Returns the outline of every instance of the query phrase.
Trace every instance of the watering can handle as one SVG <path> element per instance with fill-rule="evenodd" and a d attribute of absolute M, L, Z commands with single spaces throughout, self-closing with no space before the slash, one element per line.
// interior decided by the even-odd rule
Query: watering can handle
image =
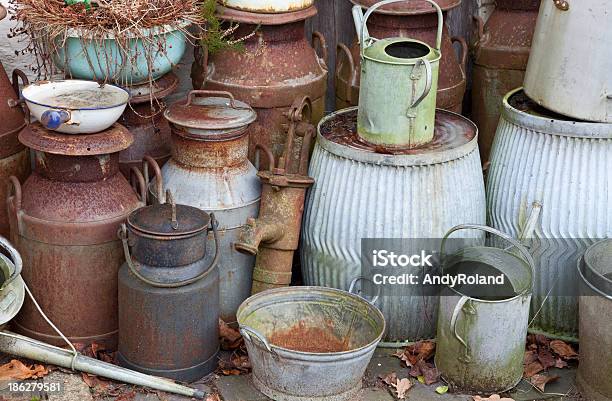
<path fill-rule="evenodd" d="M 464 362 L 468 363 L 470 362 L 469 347 L 465 339 L 462 338 L 457 331 L 457 327 L 459 319 L 459 316 L 462 311 L 464 306 L 471 299 L 467 296 L 462 296 L 453 311 L 450 324 L 451 328 L 451 331 L 455 337 L 463 346 L 465 351 L 464 355 L 460 357 Z"/>
<path fill-rule="evenodd" d="M 440 256 L 444 258 L 444 250 L 446 241 L 451 234 L 457 231 L 464 230 L 477 230 L 486 232 L 502 238 L 516 247 L 521 254 L 533 273 L 535 264 L 533 258 L 529 252 L 520 242 L 508 235 L 498 230 L 491 227 L 472 224 L 463 224 L 454 227 L 449 230 L 442 239 L 440 252 Z"/>
<path fill-rule="evenodd" d="M 361 8 L 360 6 L 353 6 L 353 16 L 361 49 L 362 56 L 366 46 L 366 41 L 371 39 L 368 32 L 367 25 L 367 21 L 372 13 L 382 6 L 403 1 L 409 1 L 407 0 L 384 0 L 375 4 L 366 11 L 365 15 L 362 15 Z M 435 1 L 431 0 L 424 0 L 431 4 L 436 10 L 438 18 L 438 23 L 435 48 L 438 52 L 441 50 L 443 23 L 443 14 L 441 9 Z"/>
<path fill-rule="evenodd" d="M 351 281 L 348 292 L 352 294 L 359 295 L 353 292 L 356 283 L 362 280 L 372 282 L 372 281 L 365 277 L 356 277 Z M 377 293 L 369 302 L 372 304 L 376 304 L 376 303 L 380 297 L 380 293 L 381 291 L 379 286 L 377 286 Z"/>
<path fill-rule="evenodd" d="M 425 59 L 419 59 L 415 65 L 414 64 L 413 70 L 411 75 L 411 79 L 418 80 L 420 75 L 419 70 L 423 64 L 426 72 L 426 81 L 424 89 L 421 95 L 414 101 L 410 107 L 410 109 L 417 107 L 427 96 L 430 92 L 432 87 L 433 79 L 431 63 Z M 413 96 L 414 99 L 414 93 Z"/>
<path fill-rule="evenodd" d="M 4 288 L 12 282 L 21 274 L 23 263 L 20 255 L 16 249 L 12 246 L 6 238 L 0 236 L 0 248 L 4 249 L 9 255 L 14 265 L 15 269 L 11 275 L 2 285 L 0 289 Z"/>

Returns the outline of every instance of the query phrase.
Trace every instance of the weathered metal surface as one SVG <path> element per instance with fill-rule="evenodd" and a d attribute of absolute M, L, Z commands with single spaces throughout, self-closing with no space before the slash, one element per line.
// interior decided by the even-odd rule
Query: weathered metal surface
<path fill-rule="evenodd" d="M 467 222 L 485 224 L 485 201 L 483 180 L 478 153 L 476 127 L 466 119 L 456 114 L 441 110 L 437 110 L 436 135 L 432 143 L 420 149 L 406 150 L 400 154 L 376 153 L 372 147 L 363 145 L 354 140 L 357 109 L 353 108 L 330 115 L 321 122 L 309 173 L 316 181 L 307 196 L 302 229 L 301 261 L 305 284 L 344 289 L 361 271 L 360 251 L 362 238 L 440 238 L 453 226 Z M 406 294 L 381 298 L 380 307 L 388 322 L 387 343 L 414 341 L 435 336 L 437 299 Z"/>
<path fill-rule="evenodd" d="M 5 203 L 8 196 L 9 180 L 9 176 L 15 176 L 21 181 L 25 180 L 30 173 L 30 155 L 28 149 L 22 149 L 22 150 L 9 156 L 0 159 L 0 200 L 5 200 L 0 203 L 0 218 L 0 235 L 10 239 L 10 232 L 9 217 L 7 213 L 6 203 Z"/>
<path fill-rule="evenodd" d="M 19 76 L 25 86 L 29 83 L 24 73 L 19 70 L 14 70 L 11 83 L 1 63 L 0 64 L 0 114 L 3 118 L 2 128 L 0 128 L 0 136 L 10 132 L 14 132 L 17 131 L 25 126 L 25 119 L 23 109 L 16 104 L 18 97 L 19 91 L 18 82 Z"/>
<path fill-rule="evenodd" d="M 443 23 L 443 13 L 433 0 L 428 0 L 437 10 L 436 40 L 433 47 L 410 38 L 395 38 L 377 39 L 369 35 L 367 23 L 371 15 L 382 5 L 400 2 L 405 0 L 384 0 L 369 8 L 364 15 L 360 6 L 353 6 L 353 16 L 360 45 L 361 70 L 357 133 L 362 140 L 375 145 L 405 147 L 417 147 L 433 140 L 436 102 Z"/>
<path fill-rule="evenodd" d="M 188 382 L 196 380 L 213 371 L 217 365 L 217 354 L 219 350 L 219 299 L 218 246 L 211 260 L 205 260 L 205 252 L 209 225 L 216 225 L 216 221 L 199 209 L 184 205 L 176 205 L 168 191 L 169 203 L 153 205 L 134 211 L 128 218 L 127 227 L 122 227 L 121 233 L 126 261 L 119 272 L 119 336 L 118 359 L 121 365 L 143 372 Z M 218 234 L 214 229 L 215 243 Z"/>
<path fill-rule="evenodd" d="M 468 53 L 468 46 L 462 38 L 452 37 L 447 24 L 444 23 L 441 50 L 442 56 L 439 67 L 439 78 L 437 92 L 437 107 L 459 113 L 461 112 L 463 98 L 466 88 L 466 80 L 465 71 Z M 435 46 L 436 36 L 437 19 L 435 14 L 403 15 L 389 15 L 377 12 L 370 17 L 368 27 L 371 35 L 378 38 L 400 37 L 417 39 L 431 46 Z M 360 85 L 360 70 L 361 62 L 357 40 L 355 40 L 349 50 L 346 46 L 342 45 L 338 53 L 335 72 L 336 88 L 336 110 L 358 105 Z M 453 44 L 458 43 L 461 49 L 461 58 L 458 59 Z"/>
<path fill-rule="evenodd" d="M 612 312 L 612 240 L 608 239 L 591 246 L 577 266 L 580 279 L 579 315 L 580 319 L 580 361 L 576 381 L 582 395 L 588 400 L 601 401 L 612 401 L 612 383 L 610 379 L 612 375 L 612 367 L 610 363 L 612 359 L 612 322 L 607 318 Z"/>
<path fill-rule="evenodd" d="M 279 401 L 298 401 L 313 400 L 346 401 L 356 399 L 365 370 L 385 329 L 385 319 L 376 307 L 355 295 L 342 291 L 319 287 L 291 287 L 274 289 L 252 296 L 241 305 L 238 314 L 238 321 L 253 367 L 253 382 L 256 388 L 272 399 Z M 287 348 L 287 344 L 275 344 L 276 337 L 282 337 L 289 342 L 305 347 L 308 351 L 300 352 Z"/>
<path fill-rule="evenodd" d="M 1 274 L 0 295 L 0 324 L 4 326 L 7 323 L 12 320 L 19 311 L 23 304 L 25 296 L 25 284 L 21 275 L 23 265 L 21 257 L 17 251 L 9 242 L 6 238 L 0 236 L 0 247 L 2 250 L 0 253 L 0 270 Z"/>
<path fill-rule="evenodd" d="M 170 73 L 152 83 L 152 87 L 148 83 L 140 86 L 128 87 L 130 94 L 130 101 L 125 111 L 118 122 L 128 128 L 134 137 L 134 142 L 130 147 L 120 153 L 120 167 L 124 177 L 129 178 L 131 167 L 140 168 L 145 155 L 152 156 L 161 167 L 170 158 L 170 129 L 168 123 L 163 117 L 163 113 L 166 108 L 163 98 L 173 93 L 178 84 L 178 78 L 174 73 Z"/>
<path fill-rule="evenodd" d="M 225 0 L 223 5 L 228 7 L 250 12 L 267 13 L 283 13 L 296 11 L 305 9 L 313 6 L 315 0 L 263 0 L 265 1 L 257 0 Z"/>
<path fill-rule="evenodd" d="M 8 201 L 12 238 L 24 261 L 23 276 L 45 312 L 72 342 L 106 342 L 111 348 L 116 344 L 117 328 L 117 272 L 123 260 L 121 244 L 116 235 L 118 227 L 130 212 L 142 204 L 127 181 L 119 172 L 119 151 L 131 144 L 131 136 L 125 128 L 116 125 L 106 136 L 99 134 L 77 136 L 46 132 L 37 123 L 21 132 L 20 139 L 34 149 L 35 167 L 32 174 L 21 187 L 17 179 L 11 179 L 13 189 Z M 42 318 L 30 301 L 26 301 L 22 310 L 14 322 L 16 330 L 30 337 L 58 345 L 64 343 Z"/>
<path fill-rule="evenodd" d="M 282 154 L 286 138 L 287 112 L 295 99 L 307 96 L 312 100 L 312 123 L 316 124 L 323 116 L 327 73 L 327 50 L 324 37 L 316 32 L 312 35 L 313 46 L 305 36 L 305 19 L 316 15 L 316 9 L 312 7 L 302 11 L 280 14 L 263 14 L 240 12 L 220 7 L 219 18 L 240 23 L 240 27 L 234 32 L 234 37 L 238 38 L 255 33 L 244 41 L 245 52 L 229 51 L 222 51 L 211 56 L 207 67 L 205 59 L 199 50 L 192 71 L 193 88 L 203 88 L 230 91 L 236 98 L 249 104 L 255 109 L 259 119 L 249 127 L 250 138 L 249 159 L 255 163 L 255 148 L 258 143 L 269 148 L 277 159 Z M 321 56 L 317 54 L 316 48 L 320 48 Z"/>
<path fill-rule="evenodd" d="M 235 313 L 241 302 L 250 295 L 253 265 L 256 258 L 236 252 L 234 245 L 247 218 L 257 216 L 261 192 L 261 188 L 256 169 L 247 159 L 249 142 L 247 127 L 228 129 L 207 130 L 205 124 L 199 129 L 189 128 L 188 131 L 171 123 L 172 133 L 172 156 L 162 169 L 163 192 L 170 189 L 177 203 L 196 207 L 208 212 L 214 212 L 220 223 L 219 232 L 221 252 L 219 265 L 220 283 L 220 317 L 227 322 L 235 322 Z M 153 181 L 149 188 L 149 194 L 154 201 L 160 197 Z M 210 241 L 206 253 L 212 253 Z"/>
<path fill-rule="evenodd" d="M 531 310 L 533 323 L 529 330 L 570 340 L 578 340 L 578 305 L 575 296 L 578 283 L 575 267 L 578 259 L 595 238 L 612 237 L 612 210 L 609 206 L 612 177 L 609 172 L 612 168 L 612 125 L 585 123 L 562 119 L 529 100 L 519 88 L 507 95 L 492 151 L 487 184 L 487 204 L 489 223 L 495 228 L 517 238 L 525 222 L 530 205 L 535 201 L 542 205 L 539 220 L 529 246 L 536 263 L 536 278 Z"/>
<path fill-rule="evenodd" d="M 298 249 L 300 229 L 306 191 L 315 181 L 307 175 L 308 163 L 310 156 L 310 148 L 315 130 L 313 126 L 305 122 L 310 114 L 305 113 L 311 106 L 308 98 L 298 99 L 292 107 L 285 151 L 277 164 L 269 149 L 263 149 L 269 160 L 270 170 L 258 172 L 258 176 L 262 183 L 262 196 L 258 219 L 249 218 L 235 247 L 240 252 L 257 255 L 253 276 L 252 294 L 276 287 L 288 286 L 291 281 L 294 251 Z M 290 162 L 292 158 L 299 160 L 299 169 L 291 170 Z M 293 147 L 299 134 L 303 139 L 300 146 Z M 299 157 L 293 157 L 295 150 L 299 153 Z M 297 125 L 303 123 L 301 131 Z"/>
<path fill-rule="evenodd" d="M 460 274 L 497 276 L 503 274 L 507 284 L 494 289 L 481 286 L 469 286 L 445 287 L 440 294 L 435 364 L 445 381 L 453 390 L 465 393 L 493 393 L 504 392 L 514 388 L 523 377 L 525 345 L 534 272 L 534 263 L 527 249 L 515 240 L 494 229 L 467 224 L 451 229 L 445 238 L 460 230 L 474 230 L 485 231 L 505 240 L 504 245 L 507 249 L 477 245 L 464 246 L 452 255 L 444 255 L 443 273 L 456 276 Z"/>
<path fill-rule="evenodd" d="M 421 15 L 431 13 L 435 13 L 435 10 L 430 3 L 425 0 L 414 0 L 400 3 L 388 4 L 380 8 L 379 13 L 390 15 Z M 441 9 L 446 11 L 461 5 L 461 0 L 438 0 L 436 2 Z M 350 0 L 353 4 L 362 6 L 364 8 L 369 8 L 379 2 L 381 0 Z"/>
<path fill-rule="evenodd" d="M 476 31 L 476 40 L 473 48 L 474 58 L 472 101 L 473 120 L 479 128 L 479 144 L 483 163 L 488 161 L 491 148 L 503 106 L 503 98 L 510 91 L 522 85 L 530 51 L 533 34 L 538 13 L 539 0 L 513 1 L 512 0 L 497 1 L 496 9 L 485 24 L 479 17 L 475 17 Z"/>
<path fill-rule="evenodd" d="M 612 76 L 608 73 L 612 68 L 612 32 L 609 28 L 612 23 L 612 16 L 609 12 L 609 2 L 602 0 L 566 1 L 556 0 L 542 1 L 534 34 L 532 50 L 525 77 L 524 88 L 526 94 L 538 104 L 558 113 L 581 120 L 612 123 Z M 588 67 L 580 67 L 581 63 L 588 63 Z"/>

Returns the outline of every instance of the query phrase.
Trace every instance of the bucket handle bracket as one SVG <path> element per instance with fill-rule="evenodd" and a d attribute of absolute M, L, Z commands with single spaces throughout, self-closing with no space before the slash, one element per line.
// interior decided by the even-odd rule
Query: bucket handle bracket
<path fill-rule="evenodd" d="M 374 285 L 373 281 L 365 277 L 361 276 L 362 277 L 357 277 L 352 280 L 350 284 L 348 292 L 352 294 L 357 295 L 365 299 L 365 298 L 360 295 L 359 293 L 353 292 L 357 283 L 360 281 L 369 281 L 373 283 Z M 377 286 L 377 292 L 375 296 L 370 300 L 368 301 L 372 304 L 376 304 L 380 297 L 380 293 L 381 291 L 379 286 Z"/>
<path fill-rule="evenodd" d="M 253 341 L 251 336 L 254 336 L 265 348 L 269 352 L 274 356 L 277 357 L 278 355 L 274 349 L 273 349 L 265 336 L 257 330 L 248 326 L 244 325 L 240 325 L 239 331 L 242 336 L 248 341 Z"/>

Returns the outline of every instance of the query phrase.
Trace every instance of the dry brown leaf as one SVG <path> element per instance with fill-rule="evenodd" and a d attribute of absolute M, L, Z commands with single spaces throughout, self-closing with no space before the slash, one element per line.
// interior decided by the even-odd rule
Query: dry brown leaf
<path fill-rule="evenodd" d="M 99 377 L 95 375 L 91 375 L 86 373 L 81 373 L 81 376 L 83 380 L 90 388 L 95 389 L 102 392 L 106 390 L 109 386 L 110 382 Z"/>
<path fill-rule="evenodd" d="M 555 381 L 560 377 L 558 376 L 549 376 L 537 374 L 530 378 L 530 381 L 532 385 L 533 385 L 542 392 L 544 392 L 546 384 L 550 382 Z"/>
<path fill-rule="evenodd" d="M 487 398 L 479 396 L 480 395 L 472 396 L 472 397 L 474 401 L 514 401 L 514 399 L 510 398 L 503 398 L 499 395 L 497 394 L 493 394 Z"/>
<path fill-rule="evenodd" d="M 24 380 L 31 378 L 39 378 L 45 376 L 50 372 L 44 367 L 46 366 L 36 364 L 31 366 L 27 366 L 20 361 L 15 359 L 1 366 L 0 367 L 0 381 Z"/>
<path fill-rule="evenodd" d="M 555 366 L 555 358 L 551 352 L 544 348 L 541 348 L 538 352 L 537 356 L 540 363 L 543 367 L 545 369 Z"/>
<path fill-rule="evenodd" d="M 405 399 L 406 397 L 406 393 L 411 389 L 412 385 L 411 381 L 407 378 L 403 378 L 399 380 L 398 380 L 396 384 L 392 386 L 396 389 L 397 397 L 399 399 Z"/>
<path fill-rule="evenodd" d="M 136 392 L 132 390 L 132 391 L 125 392 L 115 399 L 115 401 L 133 401 L 136 395 Z"/>
<path fill-rule="evenodd" d="M 430 385 L 439 381 L 440 374 L 437 369 L 430 363 L 421 360 L 416 363 L 411 369 L 409 373 L 410 376 L 415 377 L 423 376 L 426 385 Z"/>
<path fill-rule="evenodd" d="M 539 361 L 536 361 L 529 364 L 524 367 L 524 376 L 525 378 L 529 378 L 540 372 L 544 370 L 544 368 Z"/>
<path fill-rule="evenodd" d="M 397 376 L 395 372 L 391 372 L 385 376 L 380 376 L 380 379 L 386 384 L 390 386 L 392 386 L 396 384 L 397 382 Z"/>
<path fill-rule="evenodd" d="M 550 342 L 550 349 L 554 352 L 560 357 L 564 359 L 578 359 L 578 355 L 572 347 L 572 346 L 560 340 L 554 340 Z"/>
<path fill-rule="evenodd" d="M 557 358 L 555 362 L 555 368 L 557 368 L 562 369 L 567 367 L 568 366 L 567 362 L 566 362 L 560 358 Z"/>
<path fill-rule="evenodd" d="M 209 394 L 206 399 L 205 401 L 221 401 L 221 400 L 218 394 L 214 393 L 216 394 Z"/>
<path fill-rule="evenodd" d="M 538 360 L 538 356 L 536 351 L 532 350 L 526 350 L 524 356 L 524 362 L 523 362 L 525 366 L 530 364 Z"/>
<path fill-rule="evenodd" d="M 225 350 L 234 350 L 239 348 L 243 342 L 242 337 L 238 330 L 231 327 L 221 319 L 219 319 L 219 333 L 221 348 Z"/>

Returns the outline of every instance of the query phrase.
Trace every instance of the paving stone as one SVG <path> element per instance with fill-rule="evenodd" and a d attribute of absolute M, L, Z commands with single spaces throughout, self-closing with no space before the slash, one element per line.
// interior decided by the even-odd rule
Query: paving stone
<path fill-rule="evenodd" d="M 55 371 L 43 378 L 43 382 L 51 383 L 58 382 L 63 383 L 64 388 L 62 393 L 53 393 L 49 394 L 48 401 L 89 401 L 93 399 L 89 386 L 83 381 L 80 375 L 66 373 L 58 371 Z"/>
<path fill-rule="evenodd" d="M 253 385 L 250 379 L 250 375 L 243 375 L 239 376 L 221 376 L 217 381 L 216 386 L 220 395 L 224 401 L 269 401 L 271 400 L 259 392 Z"/>

